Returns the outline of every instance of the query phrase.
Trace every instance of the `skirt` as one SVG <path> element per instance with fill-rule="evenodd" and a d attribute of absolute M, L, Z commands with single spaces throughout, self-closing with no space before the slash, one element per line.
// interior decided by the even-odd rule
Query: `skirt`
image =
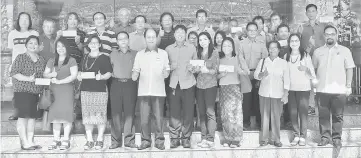
<path fill-rule="evenodd" d="M 243 136 L 243 116 L 242 105 L 243 95 L 240 91 L 240 89 L 239 85 L 221 85 L 220 92 L 220 99 L 221 117 L 223 129 L 223 134 L 226 140 L 231 141 L 241 141 Z"/>
<path fill-rule="evenodd" d="M 53 93 L 55 99 L 49 109 L 48 121 L 52 123 L 72 123 L 74 120 L 74 114 L 73 116 L 74 109 L 74 97 L 73 84 L 55 84 L 50 86 Z"/>
<path fill-rule="evenodd" d="M 30 118 L 34 119 L 39 117 L 38 109 L 37 107 L 39 99 L 39 94 L 35 94 L 26 92 L 14 92 L 14 106 L 18 111 L 18 117 L 21 118 Z"/>
<path fill-rule="evenodd" d="M 83 124 L 90 124 L 95 125 L 106 124 L 107 120 L 107 108 L 108 96 L 108 92 L 95 92 L 81 91 L 81 102 L 82 114 Z"/>

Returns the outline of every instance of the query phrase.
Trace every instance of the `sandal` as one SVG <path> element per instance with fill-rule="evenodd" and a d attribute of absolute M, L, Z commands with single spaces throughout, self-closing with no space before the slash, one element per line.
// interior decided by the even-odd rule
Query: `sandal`
<path fill-rule="evenodd" d="M 59 141 L 55 141 L 55 139 L 49 147 L 48 145 L 48 150 L 53 150 L 60 146 L 61 144 L 61 142 Z"/>
<path fill-rule="evenodd" d="M 84 150 L 88 150 L 92 148 L 94 146 L 94 142 L 92 141 L 87 141 L 87 142 L 84 146 Z"/>
<path fill-rule="evenodd" d="M 66 150 L 70 148 L 70 141 L 68 140 L 63 140 L 61 143 L 60 150 Z"/>

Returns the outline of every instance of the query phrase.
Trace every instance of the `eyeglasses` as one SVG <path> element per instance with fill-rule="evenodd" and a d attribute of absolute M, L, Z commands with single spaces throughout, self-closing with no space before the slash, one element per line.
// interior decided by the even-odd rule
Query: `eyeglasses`
<path fill-rule="evenodd" d="M 336 36 L 336 33 L 330 33 L 332 34 L 325 33 L 326 38 L 327 37 L 332 36 Z"/>

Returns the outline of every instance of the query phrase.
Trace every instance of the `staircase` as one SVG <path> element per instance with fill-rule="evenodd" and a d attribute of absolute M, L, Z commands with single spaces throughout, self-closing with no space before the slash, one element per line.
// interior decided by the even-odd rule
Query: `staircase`
<path fill-rule="evenodd" d="M 110 146 L 110 127 L 108 123 L 105 138 L 105 147 L 101 150 L 96 150 L 84 151 L 83 146 L 86 141 L 84 134 L 84 128 L 81 124 L 80 120 L 75 121 L 75 125 L 71 139 L 71 148 L 66 151 L 55 150 L 51 151 L 47 150 L 47 146 L 53 141 L 50 131 L 43 131 L 41 128 L 41 121 L 37 121 L 35 133 L 35 142 L 44 148 L 34 151 L 24 151 L 20 150 L 19 139 L 16 132 L 16 121 L 7 121 L 8 111 L 2 104 L 1 140 L 1 157 L 8 158 L 37 157 L 67 157 L 71 158 L 84 157 L 99 157 L 110 158 L 114 157 L 155 158 L 219 158 L 239 158 L 258 158 L 262 157 L 269 158 L 331 158 L 335 157 L 344 158 L 361 158 L 361 114 L 361 110 L 358 105 L 347 106 L 345 109 L 344 124 L 342 139 L 343 147 L 339 150 L 335 149 L 331 144 L 324 147 L 316 146 L 320 138 L 318 127 L 318 115 L 309 115 L 309 126 L 307 138 L 307 145 L 303 147 L 297 146 L 292 148 L 289 143 L 292 138 L 292 132 L 287 129 L 281 129 L 281 141 L 284 147 L 278 148 L 270 145 L 263 147 L 259 147 L 259 132 L 256 130 L 244 131 L 241 147 L 232 149 L 228 148 L 222 146 L 224 139 L 221 129 L 216 132 L 215 143 L 215 147 L 211 149 L 204 149 L 196 146 L 197 142 L 201 140 L 201 135 L 199 131 L 194 131 L 191 140 L 192 149 L 186 149 L 182 147 L 174 149 L 169 149 L 170 143 L 168 128 L 168 120 L 167 118 L 164 125 L 166 150 L 159 150 L 153 147 L 151 149 L 140 151 L 132 149 L 128 149 L 120 148 L 111 150 L 107 148 Z M 140 144 L 141 140 L 139 130 L 138 123 L 136 123 L 136 144 Z M 93 132 L 96 134 L 96 130 Z"/>

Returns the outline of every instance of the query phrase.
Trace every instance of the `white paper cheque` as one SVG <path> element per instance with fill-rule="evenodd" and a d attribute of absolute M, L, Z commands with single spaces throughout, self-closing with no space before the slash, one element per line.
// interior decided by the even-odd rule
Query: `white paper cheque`
<path fill-rule="evenodd" d="M 35 81 L 35 85 L 50 85 L 51 81 L 51 79 L 43 78 L 36 78 Z"/>
<path fill-rule="evenodd" d="M 220 65 L 219 67 L 219 71 L 222 72 L 234 72 L 234 66 L 228 65 Z"/>
<path fill-rule="evenodd" d="M 64 37 L 76 37 L 77 35 L 77 31 L 75 30 L 65 30 L 67 31 L 62 31 Z"/>
<path fill-rule="evenodd" d="M 82 79 L 95 79 L 95 72 L 82 72 L 81 75 Z"/>
<path fill-rule="evenodd" d="M 323 16 L 325 17 L 320 17 L 319 21 L 322 23 L 333 23 L 334 19 L 334 17 L 332 16 Z"/>
<path fill-rule="evenodd" d="M 242 27 L 231 27 L 231 33 L 233 33 L 242 32 Z"/>
<path fill-rule="evenodd" d="M 203 60 L 190 60 L 190 64 L 193 66 L 204 66 L 205 65 L 205 61 Z"/>

